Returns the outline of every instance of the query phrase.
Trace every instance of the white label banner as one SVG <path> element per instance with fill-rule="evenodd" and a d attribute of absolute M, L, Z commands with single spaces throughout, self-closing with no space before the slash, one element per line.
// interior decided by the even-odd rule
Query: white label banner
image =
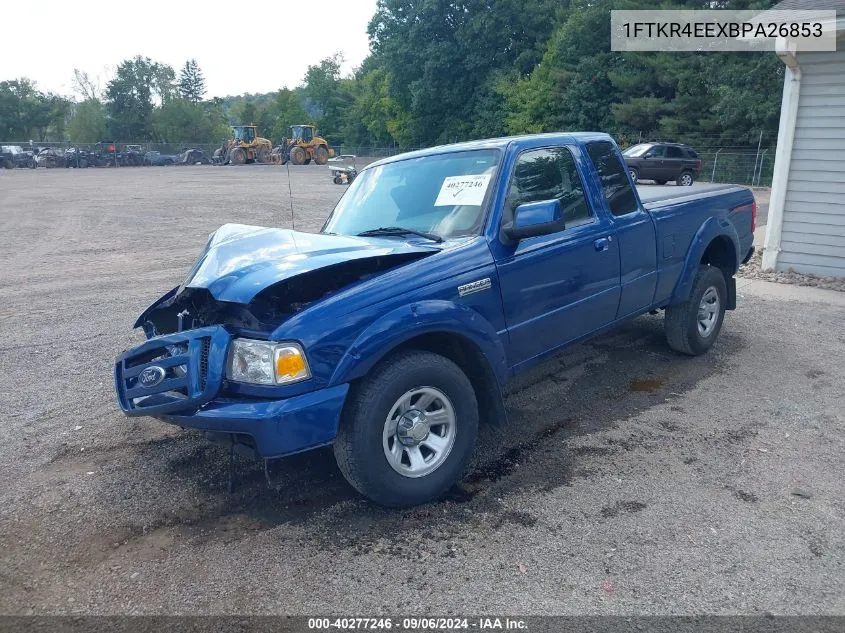
<path fill-rule="evenodd" d="M 435 202 L 434 206 L 469 205 L 481 205 L 490 181 L 490 174 L 478 174 L 480 175 L 450 176 L 445 178 Z"/>

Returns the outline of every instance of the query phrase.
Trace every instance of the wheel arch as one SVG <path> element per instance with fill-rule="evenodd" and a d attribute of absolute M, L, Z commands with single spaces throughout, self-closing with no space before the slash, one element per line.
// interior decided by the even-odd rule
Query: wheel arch
<path fill-rule="evenodd" d="M 411 349 L 425 350 L 442 355 L 458 365 L 467 376 L 475 392 L 481 420 L 502 424 L 506 419 L 503 397 L 503 387 L 507 377 L 507 365 L 503 346 L 492 325 L 472 309 L 445 301 L 430 301 L 406 306 L 385 315 L 361 334 L 338 364 L 330 381 L 331 386 L 342 382 L 354 382 L 364 377 L 378 364 L 384 362 L 397 353 Z"/>
<path fill-rule="evenodd" d="M 672 304 L 684 302 L 689 296 L 698 267 L 702 264 L 708 264 L 718 267 L 723 273 L 727 287 L 731 286 L 730 282 L 738 267 L 740 245 L 736 231 L 731 223 L 727 220 L 711 217 L 700 227 L 693 238 L 685 260 L 682 272 L 674 288 L 670 302 Z"/>

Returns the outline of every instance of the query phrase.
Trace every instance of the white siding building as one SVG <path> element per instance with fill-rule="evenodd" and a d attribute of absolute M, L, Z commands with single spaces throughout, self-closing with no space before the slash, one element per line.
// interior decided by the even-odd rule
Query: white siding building
<path fill-rule="evenodd" d="M 833 52 L 777 52 L 786 67 L 772 189 L 762 261 L 763 269 L 790 270 L 824 276 L 845 277 L 845 0 L 786 0 L 772 8 L 777 10 L 798 9 L 837 9 L 837 50 Z"/>

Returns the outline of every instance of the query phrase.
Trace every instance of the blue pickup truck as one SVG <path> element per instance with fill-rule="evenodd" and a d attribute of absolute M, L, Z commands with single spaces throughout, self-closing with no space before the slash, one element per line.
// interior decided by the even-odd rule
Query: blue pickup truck
<path fill-rule="evenodd" d="M 266 460 L 332 444 L 341 473 L 360 493 L 385 506 L 410 506 L 439 498 L 460 478 L 473 452 L 479 425 L 506 423 L 502 389 L 509 379 L 550 355 L 644 313 L 663 309 L 668 346 L 685 355 L 701 355 L 716 342 L 726 311 L 736 308 L 736 268 L 751 257 L 756 208 L 751 190 L 736 186 L 716 186 L 697 191 L 682 187 L 641 200 L 613 138 L 599 132 L 511 137 L 443 146 L 384 159 L 366 167 L 344 193 L 318 233 L 226 223 L 212 234 L 183 282 L 149 306 L 136 321 L 148 340 L 117 357 L 114 373 L 117 401 L 127 416 L 151 416 L 183 427 L 204 430 Z"/>

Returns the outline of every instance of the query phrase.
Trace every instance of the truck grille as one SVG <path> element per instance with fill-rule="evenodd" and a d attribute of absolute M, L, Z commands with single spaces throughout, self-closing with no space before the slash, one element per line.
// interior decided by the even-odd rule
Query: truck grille
<path fill-rule="evenodd" d="M 212 326 L 153 338 L 120 356 L 115 363 L 115 385 L 118 401 L 123 411 L 128 415 L 154 415 L 197 408 L 215 396 L 222 382 L 222 371 L 229 338 L 228 332 L 221 326 Z"/>
<path fill-rule="evenodd" d="M 210 337 L 202 338 L 201 345 L 201 349 L 199 361 L 199 379 L 200 389 L 204 390 L 206 385 L 208 373 L 208 360 L 211 343 Z"/>

